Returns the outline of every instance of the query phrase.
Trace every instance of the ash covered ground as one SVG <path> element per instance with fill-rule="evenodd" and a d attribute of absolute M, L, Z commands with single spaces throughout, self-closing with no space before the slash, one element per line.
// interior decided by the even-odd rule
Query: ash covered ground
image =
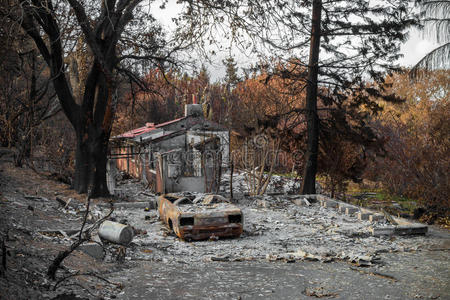
<path fill-rule="evenodd" d="M 148 232 L 144 235 L 139 235 L 135 237 L 129 251 L 129 259 L 145 259 L 164 262 L 179 261 L 190 263 L 212 260 L 227 261 L 271 260 L 282 260 L 287 261 L 305 258 L 322 261 L 339 260 L 346 260 L 356 263 L 369 264 L 376 263 L 378 253 L 412 251 L 431 246 L 429 239 L 425 236 L 400 237 L 373 237 L 369 231 L 371 225 L 384 225 L 384 223 L 373 223 L 342 214 L 331 208 L 323 208 L 316 203 L 309 206 L 298 206 L 289 201 L 293 196 L 260 196 L 256 197 L 245 197 L 235 205 L 242 210 L 244 217 L 244 233 L 240 238 L 211 241 L 186 242 L 179 239 L 168 230 L 166 225 L 159 220 L 157 210 L 147 212 L 143 209 L 119 208 L 112 215 L 118 220 L 124 220 L 134 227 Z M 141 248 L 152 249 L 151 254 L 140 252 Z"/>
<path fill-rule="evenodd" d="M 14 169 L 10 163 L 3 162 L 0 177 L 0 224 L 8 252 L 5 276 L 0 278 L 0 299 L 253 299 L 313 299 L 319 297 L 332 297 L 340 299 L 450 299 L 449 273 L 450 265 L 450 234 L 432 227 L 426 236 L 399 237 L 372 237 L 368 229 L 373 223 L 344 215 L 331 208 L 324 208 L 315 203 L 310 206 L 297 206 L 290 201 L 297 196 L 289 194 L 253 197 L 244 196 L 246 183 L 236 175 L 234 187 L 235 194 L 241 194 L 236 204 L 244 213 L 244 233 L 240 238 L 193 242 L 180 241 L 159 219 L 155 209 L 117 207 L 112 216 L 115 220 L 128 223 L 136 229 L 136 235 L 127 249 L 122 261 L 118 261 L 119 246 L 112 244 L 103 244 L 105 258 L 97 259 L 77 249 L 64 262 L 55 282 L 46 277 L 47 268 L 59 251 L 66 249 L 77 239 L 76 230 L 80 228 L 85 211 L 84 197 L 74 194 L 67 185 L 56 183 L 25 169 Z M 154 203 L 155 196 L 134 180 L 124 180 L 119 183 L 120 194 L 113 202 L 141 202 Z M 110 211 L 105 203 L 111 199 L 99 199 L 92 203 L 88 221 L 88 226 Z M 272 193 L 289 193 L 299 183 L 281 177 L 268 191 Z M 75 274 L 90 274 L 99 275 L 108 282 L 91 275 L 73 276 Z M 226 175 L 222 192 L 226 191 L 227 181 Z M 69 204 L 63 207 L 57 198 Z"/>
<path fill-rule="evenodd" d="M 242 210 L 244 217 L 244 234 L 238 239 L 222 239 L 217 242 L 208 241 L 184 242 L 173 235 L 159 219 L 157 211 L 132 208 L 117 208 L 112 216 L 118 220 L 124 220 L 135 228 L 145 230 L 148 234 L 136 236 L 130 249 L 130 259 L 147 259 L 157 261 L 184 261 L 189 263 L 209 260 L 232 261 L 263 260 L 293 260 L 305 258 L 322 261 L 339 260 L 346 260 L 357 263 L 373 263 L 378 259 L 377 254 L 387 252 L 414 251 L 425 247 L 432 246 L 426 236 L 406 237 L 373 237 L 370 232 L 370 226 L 386 226 L 386 221 L 374 223 L 367 221 L 361 221 L 354 217 L 340 213 L 335 209 L 322 207 L 317 203 L 307 206 L 297 206 L 291 201 L 300 197 L 290 194 L 283 195 L 241 196 L 234 204 Z M 280 192 L 291 193 L 298 187 L 298 180 L 277 177 L 269 188 L 269 192 L 274 193 Z M 247 192 L 246 182 L 242 174 L 233 178 L 234 194 L 242 194 Z M 127 182 L 128 193 L 142 196 L 141 185 Z M 206 195 L 186 192 L 179 195 L 190 195 L 200 199 Z M 151 249 L 151 254 L 139 252 L 140 247 Z M 229 175 L 226 174 L 222 191 L 228 186 Z"/>

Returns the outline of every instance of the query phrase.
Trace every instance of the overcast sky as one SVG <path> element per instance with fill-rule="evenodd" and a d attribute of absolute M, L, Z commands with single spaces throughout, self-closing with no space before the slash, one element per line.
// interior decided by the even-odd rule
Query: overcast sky
<path fill-rule="evenodd" d="M 409 34 L 409 39 L 402 45 L 401 53 L 405 56 L 399 60 L 399 64 L 406 67 L 410 67 L 414 65 L 430 51 L 438 46 L 438 44 L 424 38 L 418 30 L 412 29 Z M 172 29 L 175 26 L 171 20 L 174 17 L 180 12 L 181 8 L 179 4 L 176 4 L 177 1 L 169 0 L 165 9 L 161 10 L 159 8 L 160 2 L 158 1 L 152 5 L 152 8 L 155 12 L 155 16 L 163 26 L 168 29 Z M 223 59 L 230 55 L 228 51 L 223 53 L 219 53 L 213 60 L 213 64 L 205 63 L 210 73 L 212 81 L 216 81 L 222 79 L 226 73 L 222 63 Z M 251 63 L 255 63 L 255 60 L 244 55 L 235 50 L 232 54 L 237 62 L 239 68 L 244 68 L 249 67 Z"/>

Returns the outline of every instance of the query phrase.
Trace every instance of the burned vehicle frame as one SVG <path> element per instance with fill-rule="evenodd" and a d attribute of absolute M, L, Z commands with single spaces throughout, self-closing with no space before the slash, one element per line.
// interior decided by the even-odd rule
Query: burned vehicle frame
<path fill-rule="evenodd" d="M 158 196 L 158 209 L 160 219 L 180 238 L 187 241 L 196 240 L 203 240 L 212 238 L 231 237 L 239 237 L 243 231 L 243 215 L 240 209 L 231 203 L 224 202 L 200 202 L 194 203 L 192 198 L 168 194 Z"/>

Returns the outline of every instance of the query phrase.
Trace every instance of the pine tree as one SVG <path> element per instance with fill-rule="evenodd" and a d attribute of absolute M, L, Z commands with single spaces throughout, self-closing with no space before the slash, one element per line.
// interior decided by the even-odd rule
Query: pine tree
<path fill-rule="evenodd" d="M 414 78 L 418 75 L 423 74 L 422 70 L 450 69 L 450 1 L 446 0 L 439 1 L 423 0 L 419 0 L 415 2 L 419 5 L 421 12 L 421 18 L 424 28 L 423 34 L 427 37 L 429 37 L 441 45 L 422 58 L 411 70 L 411 74 Z"/>
<path fill-rule="evenodd" d="M 227 86 L 227 89 L 230 90 L 235 87 L 238 82 L 240 81 L 240 77 L 237 75 L 238 71 L 237 64 L 232 56 L 228 56 L 223 62 L 224 66 L 226 67 L 226 71 L 225 78 L 224 80 Z"/>

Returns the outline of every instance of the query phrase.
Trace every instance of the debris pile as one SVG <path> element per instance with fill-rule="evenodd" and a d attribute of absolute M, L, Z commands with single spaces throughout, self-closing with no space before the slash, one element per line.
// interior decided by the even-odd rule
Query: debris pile
<path fill-rule="evenodd" d="M 244 217 L 244 231 L 241 237 L 237 239 L 222 239 L 218 241 L 204 241 L 191 243 L 180 240 L 158 219 L 157 211 L 153 210 L 118 208 L 114 213 L 115 219 L 127 218 L 132 226 L 145 229 L 148 234 L 135 237 L 129 247 L 128 255 L 130 260 L 143 260 L 169 262 L 198 263 L 209 261 L 242 261 L 259 260 L 280 261 L 314 260 L 325 262 L 336 260 L 343 260 L 362 266 L 372 265 L 378 262 L 377 253 L 417 250 L 418 244 L 425 237 L 398 237 L 394 239 L 386 237 L 373 237 L 370 230 L 372 225 L 383 226 L 389 226 L 384 219 L 379 221 L 359 220 L 354 217 L 339 213 L 336 209 L 325 208 L 316 203 L 299 207 L 293 203 L 291 198 L 296 196 L 280 195 L 247 197 L 240 200 L 237 206 L 242 210 Z M 178 193 L 182 195 L 193 197 L 199 203 L 209 195 L 192 193 Z"/>
<path fill-rule="evenodd" d="M 277 193 L 286 194 L 298 194 L 300 190 L 301 182 L 298 178 L 293 178 L 276 175 L 272 175 L 271 180 L 266 190 L 267 194 Z M 233 175 L 233 194 L 247 194 L 249 191 L 249 189 L 246 172 L 235 172 Z M 221 192 L 228 195 L 230 192 L 230 184 L 231 176 L 229 172 L 222 175 L 221 186 Z M 320 189 L 319 185 L 316 187 Z"/>

